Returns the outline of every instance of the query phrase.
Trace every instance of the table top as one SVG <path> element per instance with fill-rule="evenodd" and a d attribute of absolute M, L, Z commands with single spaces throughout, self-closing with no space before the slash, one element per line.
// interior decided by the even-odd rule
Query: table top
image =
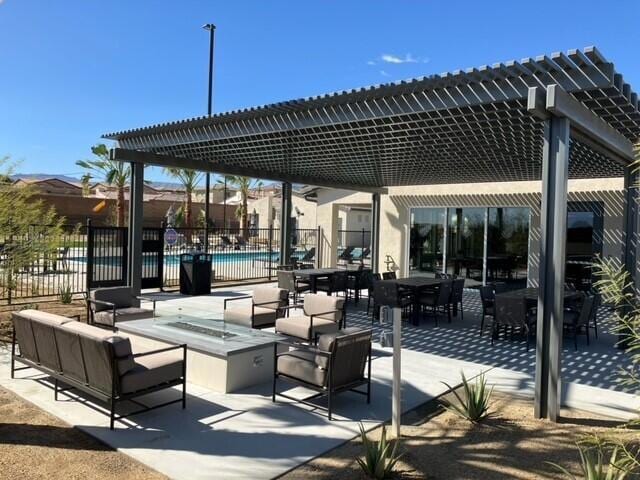
<path fill-rule="evenodd" d="M 384 281 L 393 282 L 402 287 L 409 288 L 421 288 L 429 286 L 434 286 L 440 284 L 447 279 L 440 279 L 425 277 L 415 276 L 417 277 L 410 277 L 394 279 L 386 280 L 381 280 Z"/>
<path fill-rule="evenodd" d="M 293 270 L 295 275 L 301 277 L 313 277 L 311 276 L 320 277 L 329 276 L 341 272 L 345 272 L 349 275 L 357 275 L 371 269 L 364 269 L 360 270 L 340 268 L 316 268 L 314 269 L 299 269 Z"/>
<path fill-rule="evenodd" d="M 530 287 L 526 288 L 497 293 L 496 296 L 511 296 L 522 297 L 529 301 L 537 301 L 538 297 L 538 287 Z M 571 290 L 565 290 L 564 295 L 565 299 L 575 298 L 581 294 L 577 291 Z"/>
<path fill-rule="evenodd" d="M 206 319 L 181 315 L 120 322 L 118 324 L 118 330 L 124 333 L 128 333 L 172 344 L 187 344 L 188 348 L 203 353 L 222 358 L 278 343 L 287 339 L 280 335 L 246 327 L 226 323 L 220 318 Z"/>

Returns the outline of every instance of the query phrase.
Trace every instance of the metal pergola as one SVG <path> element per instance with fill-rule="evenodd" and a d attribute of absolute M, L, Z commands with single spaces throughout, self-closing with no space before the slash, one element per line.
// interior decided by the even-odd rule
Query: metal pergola
<path fill-rule="evenodd" d="M 372 241 L 373 268 L 378 266 L 380 198 L 390 186 L 509 181 L 542 180 L 541 233 L 535 414 L 539 417 L 558 418 L 563 309 L 564 270 L 567 204 L 567 179 L 581 178 L 625 177 L 626 198 L 624 263 L 636 273 L 637 196 L 630 164 L 633 160 L 633 145 L 640 137 L 640 113 L 637 95 L 595 47 L 582 49 L 399 82 L 285 102 L 103 135 L 118 142 L 110 155 L 116 160 L 131 162 L 133 167 L 130 236 L 130 286 L 139 290 L 142 270 L 141 256 L 143 164 L 178 167 L 228 174 L 236 174 L 283 182 L 282 219 L 291 208 L 291 182 L 371 192 L 373 208 Z M 283 222 L 281 256 L 288 259 L 291 231 L 287 222 Z"/>

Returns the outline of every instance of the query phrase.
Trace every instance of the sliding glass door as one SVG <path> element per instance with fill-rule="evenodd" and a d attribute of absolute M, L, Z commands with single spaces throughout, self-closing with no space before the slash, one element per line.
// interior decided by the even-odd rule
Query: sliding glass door
<path fill-rule="evenodd" d="M 529 208 L 519 207 L 486 207 L 452 208 L 417 208 L 411 209 L 410 241 L 409 248 L 409 275 L 418 275 L 434 276 L 436 272 L 446 272 L 466 279 L 466 287 L 480 286 L 484 281 L 505 283 L 509 289 L 526 287 L 530 215 Z"/>

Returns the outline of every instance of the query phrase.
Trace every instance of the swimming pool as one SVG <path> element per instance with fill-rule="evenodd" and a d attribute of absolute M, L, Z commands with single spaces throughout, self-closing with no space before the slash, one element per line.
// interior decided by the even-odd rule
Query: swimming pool
<path fill-rule="evenodd" d="M 254 262 L 258 265 L 266 261 L 271 257 L 272 262 L 279 263 L 279 251 L 268 252 L 254 251 L 234 251 L 232 252 L 216 252 L 212 253 L 212 264 L 228 264 L 250 262 Z M 94 259 L 96 265 L 111 266 L 120 266 L 122 258 L 119 255 L 115 256 L 103 255 L 105 256 L 96 256 Z M 174 265 L 178 265 L 180 261 L 180 254 L 164 254 L 164 265 L 169 266 Z M 155 264 L 155 254 L 143 254 L 143 265 L 151 265 Z M 87 263 L 87 258 L 83 256 L 70 258 L 69 260 L 83 263 Z M 303 254 L 302 252 L 297 252 L 293 255 L 298 256 Z"/>

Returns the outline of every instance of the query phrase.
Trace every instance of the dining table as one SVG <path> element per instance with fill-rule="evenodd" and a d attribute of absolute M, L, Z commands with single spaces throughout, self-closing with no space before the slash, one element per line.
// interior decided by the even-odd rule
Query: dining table
<path fill-rule="evenodd" d="M 309 288 L 311 293 L 317 293 L 317 280 L 323 278 L 328 278 L 337 273 L 346 271 L 348 276 L 355 278 L 359 281 L 361 274 L 371 269 L 356 269 L 334 268 L 315 268 L 311 269 L 297 269 L 293 271 L 295 276 L 309 283 Z M 359 289 L 355 288 L 355 299 L 356 303 L 359 299 Z"/>
<path fill-rule="evenodd" d="M 524 298 L 527 304 L 528 309 L 536 308 L 537 306 L 539 289 L 536 287 L 529 287 L 518 289 L 497 293 L 496 292 L 496 297 L 501 296 L 515 297 Z M 564 299 L 565 305 L 569 304 L 578 300 L 581 298 L 581 292 L 575 290 L 565 289 L 564 294 Z"/>

